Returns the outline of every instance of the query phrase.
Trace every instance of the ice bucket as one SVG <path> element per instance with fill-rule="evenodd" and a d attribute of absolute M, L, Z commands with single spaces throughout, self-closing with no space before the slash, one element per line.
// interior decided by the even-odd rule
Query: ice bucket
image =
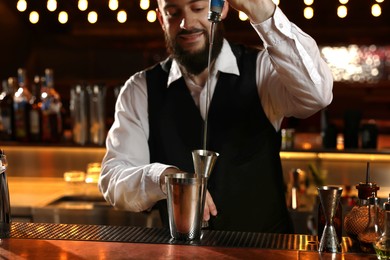
<path fill-rule="evenodd" d="M 173 239 L 187 241 L 200 239 L 201 233 L 201 225 L 203 217 L 204 204 L 205 200 L 207 178 L 188 173 L 177 173 L 165 177 L 167 190 L 167 202 L 170 228 L 170 232 Z"/>

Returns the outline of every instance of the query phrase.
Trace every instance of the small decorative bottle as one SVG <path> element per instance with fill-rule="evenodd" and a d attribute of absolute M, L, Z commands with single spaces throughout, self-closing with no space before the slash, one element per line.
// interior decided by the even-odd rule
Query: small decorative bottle
<path fill-rule="evenodd" d="M 376 252 L 377 258 L 377 259 L 382 260 L 389 260 L 390 258 L 390 193 L 388 199 L 383 205 L 383 207 L 385 214 L 385 218 L 384 231 L 374 244 L 374 248 Z"/>
<path fill-rule="evenodd" d="M 358 189 L 358 199 L 357 203 L 345 217 L 344 222 L 344 228 L 346 233 L 350 238 L 356 242 L 359 234 L 363 232 L 366 227 L 368 223 L 368 214 L 367 214 L 369 206 L 368 202 L 368 198 L 373 192 L 376 193 L 379 188 L 375 183 L 369 183 L 361 183 L 355 187 Z"/>
<path fill-rule="evenodd" d="M 368 211 L 369 207 L 368 198 L 374 193 L 376 197 L 377 191 L 381 188 L 375 184 L 377 183 L 370 182 L 369 161 L 367 164 L 366 179 L 365 183 L 361 182 L 355 187 L 358 191 L 358 200 L 356 205 L 346 215 L 344 219 L 344 229 L 347 235 L 352 239 L 353 243 L 353 247 L 359 247 L 358 239 L 358 235 L 362 233 L 367 226 L 369 221 L 368 216 Z M 383 212 L 384 211 L 380 210 L 378 217 L 379 226 L 382 227 L 383 225 Z"/>
<path fill-rule="evenodd" d="M 371 197 L 368 198 L 368 205 L 369 203 L 367 215 L 368 213 L 368 224 L 364 230 L 363 231 L 363 232 L 358 235 L 358 239 L 360 243 L 360 248 L 362 252 L 367 253 L 375 253 L 373 246 L 373 245 L 381 235 L 382 232 L 380 227 L 379 226 L 378 218 L 378 214 L 380 210 L 379 205 L 379 201 L 378 196 L 377 198 L 374 191 L 371 196 Z"/>

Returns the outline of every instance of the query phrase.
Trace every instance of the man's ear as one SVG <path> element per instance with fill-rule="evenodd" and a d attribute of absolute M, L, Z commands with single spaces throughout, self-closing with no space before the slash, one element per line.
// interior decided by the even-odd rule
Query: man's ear
<path fill-rule="evenodd" d="M 221 15 L 221 19 L 225 19 L 227 16 L 229 9 L 229 5 L 225 0 Z"/>
<path fill-rule="evenodd" d="M 162 15 L 158 7 L 156 10 L 157 17 L 161 26 L 164 31 L 166 30 L 163 19 Z"/>

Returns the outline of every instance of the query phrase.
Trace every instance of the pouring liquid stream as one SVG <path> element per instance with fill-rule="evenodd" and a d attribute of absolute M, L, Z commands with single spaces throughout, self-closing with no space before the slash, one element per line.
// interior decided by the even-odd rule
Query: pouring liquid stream
<path fill-rule="evenodd" d="M 205 113 L 204 125 L 203 134 L 203 150 L 207 150 L 207 146 L 208 126 L 208 116 L 210 103 L 211 89 L 210 91 L 211 85 L 211 71 L 212 73 L 211 63 L 214 39 L 215 31 L 217 24 L 216 22 L 211 22 L 210 39 L 209 45 L 208 62 L 207 71 L 208 69 L 208 76 L 206 84 L 206 92 Z"/>

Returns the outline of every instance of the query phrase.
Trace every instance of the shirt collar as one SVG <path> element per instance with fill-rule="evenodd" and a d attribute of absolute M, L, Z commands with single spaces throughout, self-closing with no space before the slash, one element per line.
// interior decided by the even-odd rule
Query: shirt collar
<path fill-rule="evenodd" d="M 215 63 L 215 67 L 216 71 L 237 75 L 239 75 L 239 71 L 236 58 L 229 44 L 226 39 L 224 39 L 223 44 L 221 51 L 221 52 L 218 56 Z M 173 82 L 177 80 L 183 76 L 182 71 L 181 73 L 180 67 L 177 61 L 175 59 L 172 61 L 172 65 L 170 69 L 168 78 L 167 87 Z"/>

